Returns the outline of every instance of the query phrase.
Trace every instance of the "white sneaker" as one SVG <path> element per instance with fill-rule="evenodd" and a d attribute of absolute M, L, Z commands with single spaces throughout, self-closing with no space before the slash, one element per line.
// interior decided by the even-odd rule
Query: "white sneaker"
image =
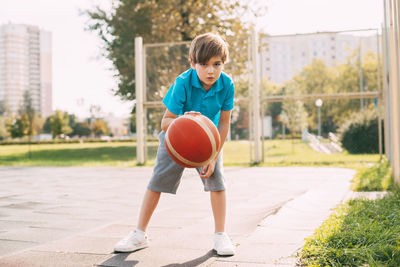
<path fill-rule="evenodd" d="M 115 245 L 114 250 L 116 252 L 131 252 L 148 247 L 148 238 L 146 233 L 142 231 L 138 230 L 135 230 L 129 234 Z"/>
<path fill-rule="evenodd" d="M 215 233 L 214 238 L 214 250 L 216 250 L 217 254 L 223 256 L 227 256 L 234 255 L 235 253 L 235 248 L 232 243 L 228 235 L 224 232 L 218 232 L 220 233 Z"/>

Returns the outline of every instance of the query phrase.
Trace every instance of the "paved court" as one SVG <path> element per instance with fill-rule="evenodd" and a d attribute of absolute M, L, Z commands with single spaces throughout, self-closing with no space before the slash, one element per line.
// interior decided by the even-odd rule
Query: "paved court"
<path fill-rule="evenodd" d="M 237 247 L 237 254 L 232 257 L 219 257 L 212 251 L 213 222 L 208 193 L 202 192 L 202 184 L 194 170 L 186 170 L 177 195 L 163 195 L 149 226 L 150 247 L 134 253 L 113 254 L 112 250 L 115 243 L 134 228 L 144 191 L 153 169 L 146 167 L 126 168 L 32 167 L 0 167 L 0 266 L 176 266 L 294 266 L 296 252 L 302 245 L 304 238 L 311 235 L 314 230 L 349 193 L 349 182 L 356 171 L 347 169 L 299 167 L 287 168 L 241 168 L 237 167 L 225 168 L 228 188 L 228 212 L 227 229 Z"/>

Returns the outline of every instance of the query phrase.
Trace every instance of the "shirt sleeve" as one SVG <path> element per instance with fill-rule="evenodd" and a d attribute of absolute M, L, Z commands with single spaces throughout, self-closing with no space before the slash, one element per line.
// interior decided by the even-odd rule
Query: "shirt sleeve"
<path fill-rule="evenodd" d="M 233 109 L 234 105 L 234 94 L 235 90 L 234 85 L 232 80 L 230 80 L 230 83 L 229 83 L 227 95 L 226 95 L 224 103 L 221 109 L 224 111 L 228 111 Z"/>
<path fill-rule="evenodd" d="M 181 115 L 183 110 L 184 105 L 186 100 L 186 93 L 184 85 L 182 79 L 178 78 L 177 78 L 173 85 L 170 87 L 166 95 L 163 100 L 163 102 L 169 111 L 177 115 Z"/>

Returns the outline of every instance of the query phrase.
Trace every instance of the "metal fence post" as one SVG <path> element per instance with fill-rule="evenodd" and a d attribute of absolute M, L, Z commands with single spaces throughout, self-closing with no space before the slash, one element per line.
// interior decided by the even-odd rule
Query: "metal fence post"
<path fill-rule="evenodd" d="M 252 78 L 252 92 L 253 114 L 254 148 L 254 162 L 258 164 L 261 160 L 260 151 L 260 97 L 259 83 L 258 64 L 257 60 L 258 48 L 258 38 L 257 33 L 254 29 L 252 36 Z"/>
<path fill-rule="evenodd" d="M 137 164 L 144 164 L 145 160 L 145 143 L 144 137 L 145 139 L 144 132 L 144 85 L 143 76 L 144 78 L 143 71 L 143 41 L 142 37 L 136 37 L 135 40 L 135 83 L 136 105 L 136 136 L 137 140 L 136 151 Z"/>

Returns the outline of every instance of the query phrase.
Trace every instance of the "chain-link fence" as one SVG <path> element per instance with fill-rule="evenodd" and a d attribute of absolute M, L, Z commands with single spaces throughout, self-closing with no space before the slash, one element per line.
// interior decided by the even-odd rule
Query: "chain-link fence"
<path fill-rule="evenodd" d="M 338 131 L 354 113 L 376 113 L 377 135 L 373 142 L 379 143 L 383 135 L 381 121 L 382 117 L 379 107 L 382 103 L 380 96 L 382 78 L 380 74 L 380 37 L 376 29 L 343 32 L 332 32 L 297 35 L 273 36 L 255 34 L 239 39 L 231 37 L 227 40 L 230 45 L 230 60 L 226 65 L 224 71 L 232 77 L 235 83 L 235 106 L 232 112 L 230 131 L 228 141 L 241 143 L 242 148 L 240 153 L 251 162 L 264 162 L 269 140 L 286 140 L 295 138 L 307 144 L 318 153 L 338 153 L 342 151 Z M 147 146 L 146 152 L 151 158 L 154 154 L 155 139 L 160 130 L 160 124 L 165 108 L 161 101 L 178 75 L 190 68 L 188 57 L 190 42 L 145 44 L 143 51 L 144 87 L 144 121 Z"/>

